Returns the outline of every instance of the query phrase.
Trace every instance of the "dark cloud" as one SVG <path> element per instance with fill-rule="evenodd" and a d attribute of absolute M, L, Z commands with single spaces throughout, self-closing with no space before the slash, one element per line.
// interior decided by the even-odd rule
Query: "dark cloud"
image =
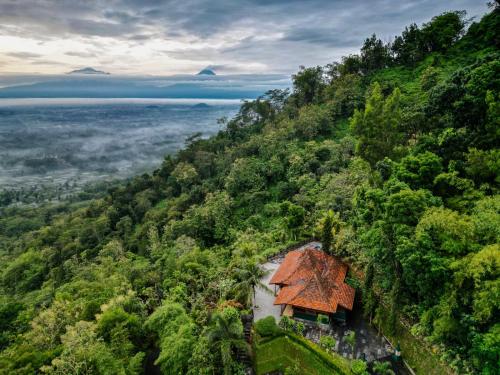
<path fill-rule="evenodd" d="M 134 41 L 143 41 L 151 39 L 155 37 L 155 35 L 153 34 L 138 34 L 134 35 L 130 35 L 128 38 L 129 40 Z"/>
<path fill-rule="evenodd" d="M 378 25 L 399 26 L 411 21 L 420 22 L 443 10 L 467 8 L 473 12 L 482 12 L 486 7 L 481 0 L 460 0 L 450 1 L 440 4 L 434 0 L 411 0 L 407 1 L 379 0 L 352 1 L 344 0 L 281 1 L 277 0 L 208 0 L 162 1 L 126 0 L 79 2 L 66 0 L 52 1 L 25 0 L 0 2 L 0 19 L 3 23 L 13 21 L 28 28 L 44 28 L 48 32 L 59 32 L 63 30 L 69 33 L 102 36 L 115 36 L 135 34 L 145 26 L 155 26 L 166 31 L 194 34 L 200 37 L 209 37 L 214 34 L 242 24 L 247 25 L 296 25 L 304 33 L 307 29 L 312 42 L 325 43 L 325 39 L 313 34 L 328 30 L 331 25 L 345 26 L 344 35 L 351 33 L 368 32 Z M 291 39 L 295 35 L 290 33 Z"/>
<path fill-rule="evenodd" d="M 109 19 L 122 23 L 127 23 L 127 24 L 139 22 L 141 21 L 141 17 L 139 17 L 130 13 L 121 11 L 111 10 L 107 10 L 103 12 L 103 16 Z"/>
<path fill-rule="evenodd" d="M 74 37 L 82 39 L 100 37 L 113 39 L 113 43 L 127 43 L 132 46 L 144 44 L 150 40 L 181 41 L 186 47 L 158 53 L 174 59 L 200 61 L 200 66 L 215 65 L 238 67 L 246 65 L 258 66 L 274 71 L 292 72 L 300 64 L 313 65 L 328 62 L 344 54 L 356 52 L 366 37 L 374 33 L 386 41 L 400 33 L 404 26 L 414 22 L 419 24 L 446 10 L 467 9 L 469 16 L 480 15 L 486 11 L 486 0 L 452 0 L 440 2 L 435 0 L 309 0 L 183 0 L 99 0 L 89 1 L 57 0 L 49 1 L 29 0 L 17 1 L 2 0 L 0 4 L 0 35 L 24 36 L 40 40 Z M 98 52 L 70 52 L 65 55 L 84 58 L 97 56 Z M 197 41 L 203 41 L 205 45 L 190 46 Z"/>
<path fill-rule="evenodd" d="M 40 54 L 28 52 L 10 52 L 12 53 L 7 53 L 6 55 L 17 58 L 22 59 L 30 59 L 42 57 L 42 55 Z"/>
<path fill-rule="evenodd" d="M 209 69 L 215 71 L 216 73 L 229 74 L 233 74 L 241 72 L 243 67 L 245 66 L 234 64 L 213 64 L 207 66 L 206 69 Z"/>
<path fill-rule="evenodd" d="M 356 47 L 360 45 L 360 38 L 349 36 L 351 35 L 345 35 L 342 31 L 325 28 L 316 28 L 306 27 L 304 28 L 294 28 L 286 33 L 282 40 L 286 41 L 306 43 L 323 45 L 329 47 Z"/>
<path fill-rule="evenodd" d="M 39 60 L 34 60 L 29 63 L 32 65 L 43 65 L 41 66 L 47 65 L 51 66 L 56 65 L 61 66 L 65 66 L 69 65 L 65 63 L 60 61 L 47 59 L 37 59 Z"/>
<path fill-rule="evenodd" d="M 67 20 L 66 24 L 68 25 L 68 31 L 74 34 L 94 36 L 111 37 L 118 37 L 120 38 L 127 35 L 134 26 L 130 26 L 126 23 L 113 22 L 96 20 L 72 18 Z"/>
<path fill-rule="evenodd" d="M 69 51 L 64 53 L 65 55 L 74 57 L 87 58 L 97 57 L 99 53 L 95 52 L 87 52 Z"/>

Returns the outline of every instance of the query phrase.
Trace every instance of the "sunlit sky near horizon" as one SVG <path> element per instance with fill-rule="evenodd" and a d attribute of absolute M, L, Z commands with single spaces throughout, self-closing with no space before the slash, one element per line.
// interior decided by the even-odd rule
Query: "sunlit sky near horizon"
<path fill-rule="evenodd" d="M 301 65 L 323 65 L 350 53 L 356 53 L 366 37 L 374 33 L 386 42 L 402 32 L 403 28 L 413 22 L 420 24 L 446 10 L 466 10 L 469 17 L 481 17 L 487 10 L 486 0 L 365 0 L 361 1 L 337 0 L 288 1 L 270 0 L 195 0 L 173 1 L 141 0 L 77 1 L 0 0 L 0 74 L 26 74 L 30 73 L 57 74 L 88 66 L 115 74 L 155 75 L 192 74 L 208 66 L 221 74 L 292 73 Z"/>

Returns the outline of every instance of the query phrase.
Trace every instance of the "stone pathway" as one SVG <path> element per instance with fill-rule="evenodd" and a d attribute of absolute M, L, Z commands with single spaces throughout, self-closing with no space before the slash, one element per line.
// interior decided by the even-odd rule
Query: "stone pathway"
<path fill-rule="evenodd" d="M 392 354 L 392 349 L 383 337 L 378 336 L 376 331 L 370 327 L 363 321 L 359 321 L 349 322 L 344 328 L 335 324 L 330 325 L 328 330 L 320 330 L 316 323 L 299 319 L 294 319 L 302 321 L 306 325 L 306 329 L 304 333 L 305 337 L 314 342 L 319 344 L 321 335 L 328 335 L 334 338 L 336 342 L 334 350 L 345 358 L 354 359 L 363 359 L 369 362 L 386 356 Z M 350 331 L 355 331 L 355 343 L 354 349 L 346 342 L 345 338 Z"/>
<path fill-rule="evenodd" d="M 281 310 L 280 306 L 276 306 L 273 304 L 275 299 L 274 290 L 274 286 L 269 284 L 270 279 L 276 270 L 279 266 L 281 262 L 276 261 L 265 263 L 262 267 L 266 270 L 270 270 L 269 274 L 265 276 L 262 280 L 264 284 L 270 288 L 272 292 L 266 291 L 259 288 L 256 289 L 256 294 L 253 311 L 254 311 L 254 322 L 271 315 L 275 317 L 277 322 L 279 322 L 281 316 Z"/>

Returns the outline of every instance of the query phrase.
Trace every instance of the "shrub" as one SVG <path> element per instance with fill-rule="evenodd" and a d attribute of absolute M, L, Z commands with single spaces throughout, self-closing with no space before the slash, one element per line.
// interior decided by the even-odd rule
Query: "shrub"
<path fill-rule="evenodd" d="M 320 337 L 320 346 L 326 350 L 331 351 L 334 349 L 336 342 L 334 338 L 330 336 L 326 335 Z"/>
<path fill-rule="evenodd" d="M 332 114 L 328 106 L 310 105 L 300 109 L 298 117 L 293 124 L 294 130 L 297 137 L 303 140 L 310 140 L 322 135 L 328 135 L 332 129 Z"/>
<path fill-rule="evenodd" d="M 354 352 L 354 347 L 356 343 L 356 336 L 354 331 L 348 331 L 345 337 L 345 341 L 352 349 Z"/>
<path fill-rule="evenodd" d="M 302 335 L 305 329 L 305 325 L 301 322 L 297 322 L 295 325 L 294 330 L 297 334 Z"/>
<path fill-rule="evenodd" d="M 255 327 L 256 331 L 260 336 L 264 337 L 269 336 L 273 336 L 277 333 L 278 329 L 275 318 L 272 316 L 268 316 L 256 322 Z"/>
<path fill-rule="evenodd" d="M 281 320 L 280 318 L 279 326 L 284 329 L 287 330 L 293 329 L 294 325 L 295 325 L 293 320 L 286 316 L 282 316 Z"/>
<path fill-rule="evenodd" d="M 359 375 L 363 375 L 368 374 L 367 369 L 367 364 L 363 361 L 358 359 L 351 362 L 351 370 L 353 374 Z"/>

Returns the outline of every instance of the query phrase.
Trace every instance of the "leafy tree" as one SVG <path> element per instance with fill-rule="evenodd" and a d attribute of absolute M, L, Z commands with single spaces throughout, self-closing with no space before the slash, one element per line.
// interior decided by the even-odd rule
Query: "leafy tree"
<path fill-rule="evenodd" d="M 239 158 L 233 164 L 230 173 L 226 178 L 225 187 L 229 193 L 234 196 L 244 191 L 247 192 L 258 191 L 264 188 L 265 184 L 265 180 L 263 176 L 262 164 L 258 159 L 252 158 L 247 158 L 243 159 Z"/>
<path fill-rule="evenodd" d="M 197 171 L 191 164 L 187 163 L 181 162 L 174 169 L 171 174 L 176 180 L 183 189 L 187 189 L 196 179 L 198 175 Z"/>
<path fill-rule="evenodd" d="M 152 313 L 146 322 L 146 327 L 151 331 L 158 334 L 160 353 L 154 364 L 159 365 L 165 374 L 172 374 L 185 373 L 188 366 L 192 350 L 197 338 L 194 334 L 194 325 L 191 319 L 180 304 L 174 303 L 166 302 Z"/>
<path fill-rule="evenodd" d="M 243 263 L 242 267 L 236 269 L 235 271 L 237 275 L 238 282 L 234 285 L 235 292 L 237 296 L 245 297 L 247 298 L 241 298 L 248 304 L 250 304 L 250 301 L 248 301 L 248 297 L 254 296 L 253 297 L 254 304 L 256 299 L 256 288 L 259 288 L 268 293 L 272 293 L 268 286 L 262 282 L 263 277 L 268 274 L 269 274 L 269 270 L 264 270 L 260 265 L 253 261 Z"/>
<path fill-rule="evenodd" d="M 400 64 L 412 66 L 425 57 L 424 42 L 424 37 L 421 31 L 416 24 L 411 24 L 410 26 L 406 27 L 401 36 L 397 36 L 394 40 L 391 46 L 391 51 L 394 57 L 395 62 Z"/>
<path fill-rule="evenodd" d="M 22 324 L 19 320 L 19 314 L 23 311 L 24 307 L 22 303 L 11 301 L 6 298 L 1 298 L 0 301 L 0 350 L 1 350 L 8 346 L 13 339 L 16 332 L 23 329 Z"/>
<path fill-rule="evenodd" d="M 339 65 L 337 70 L 339 71 L 341 75 L 352 74 L 359 74 L 362 72 L 362 68 L 361 57 L 356 54 L 352 54 L 347 56 L 342 57 L 342 63 Z"/>
<path fill-rule="evenodd" d="M 189 369 L 187 373 L 189 375 L 211 375 L 215 373 L 216 369 L 217 353 L 215 353 L 211 350 L 210 343 L 206 335 L 201 335 L 197 340 L 194 347 L 191 358 L 189 360 Z"/>
<path fill-rule="evenodd" d="M 443 170 L 442 162 L 440 157 L 428 151 L 415 155 L 409 155 L 403 158 L 394 172 L 394 176 L 400 180 L 407 183 L 411 188 L 423 188 L 432 189 L 435 177 Z"/>
<path fill-rule="evenodd" d="M 466 155 L 465 170 L 468 176 L 470 176 L 477 184 L 484 183 L 490 183 L 497 182 L 498 177 L 500 174 L 500 168 L 498 161 L 500 158 L 500 151 L 495 149 L 486 151 L 473 148 L 472 147 Z"/>
<path fill-rule="evenodd" d="M 81 321 L 74 326 L 68 328 L 67 332 L 62 336 L 62 342 L 64 349 L 60 356 L 52 360 L 51 366 L 46 366 L 42 367 L 43 372 L 51 374 L 80 374 L 105 373 L 126 374 L 125 369 L 104 344 L 97 337 L 93 323 Z"/>
<path fill-rule="evenodd" d="M 133 226 L 133 222 L 131 218 L 127 215 L 120 219 L 116 225 L 116 230 L 124 237 L 125 237 L 129 236 L 132 230 Z"/>
<path fill-rule="evenodd" d="M 472 210 L 472 214 L 471 218 L 474 224 L 474 231 L 476 234 L 478 242 L 482 245 L 489 244 L 498 243 L 500 238 L 500 218 L 498 214 L 500 207 L 500 197 L 496 195 L 490 197 L 486 197 L 476 202 L 474 207 Z"/>
<path fill-rule="evenodd" d="M 332 241 L 333 219 L 334 221 L 333 215 L 333 211 L 328 211 L 328 212 L 325 216 L 322 224 L 321 237 L 322 247 L 325 252 L 330 253 L 331 251 Z"/>
<path fill-rule="evenodd" d="M 377 302 L 376 300 L 376 296 L 373 290 L 374 284 L 373 286 L 374 278 L 375 266 L 373 261 L 370 261 L 366 267 L 364 283 L 363 288 L 363 308 L 365 316 L 368 316 L 371 323 L 372 315 L 375 310 Z"/>
<path fill-rule="evenodd" d="M 498 59 L 492 55 L 486 55 L 474 63 L 456 71 L 445 81 L 437 85 L 429 91 L 429 99 L 425 106 L 425 113 L 429 120 L 427 124 L 433 124 L 433 128 L 447 128 L 460 129 L 454 131 L 447 129 L 442 135 L 455 135 L 454 143 L 448 145 L 445 139 L 440 140 L 441 153 L 455 151 L 452 158 L 460 158 L 456 151 L 464 152 L 471 147 L 490 148 L 498 139 L 495 124 L 496 99 L 491 95 L 487 98 L 489 90 L 497 90 L 498 82 L 496 73 L 499 68 Z M 450 146 L 455 150 L 447 150 Z"/>
<path fill-rule="evenodd" d="M 288 201 L 285 201 L 280 204 L 280 210 L 282 214 L 286 217 L 286 221 L 287 227 L 292 235 L 296 238 L 298 229 L 301 228 L 304 222 L 306 211 L 303 207 Z"/>
<path fill-rule="evenodd" d="M 325 90 L 325 94 L 331 101 L 336 115 L 343 116 L 350 116 L 353 114 L 354 110 L 360 108 L 364 101 L 363 92 L 361 84 L 361 76 L 357 74 L 344 74 L 334 78 L 330 84 Z"/>
<path fill-rule="evenodd" d="M 340 215 L 332 210 L 329 210 L 324 213 L 322 218 L 319 220 L 318 225 L 316 232 L 318 233 L 321 240 L 322 246 L 323 251 L 333 255 L 340 246 L 341 239 L 340 238 L 343 228 L 344 224 L 340 219 Z"/>
<path fill-rule="evenodd" d="M 3 270 L 2 277 L 2 282 L 8 290 L 14 293 L 17 292 L 26 292 L 40 287 L 44 279 L 44 274 L 46 271 L 45 261 L 42 253 L 31 250 L 22 254 L 12 262 L 11 262 L 7 268 Z"/>
<path fill-rule="evenodd" d="M 316 67 L 306 68 L 301 65 L 299 72 L 293 75 L 292 78 L 294 91 L 292 97 L 298 107 L 310 104 L 317 103 L 321 99 L 325 84 L 323 75 L 324 73 L 322 67 Z"/>
<path fill-rule="evenodd" d="M 369 72 L 386 67 L 389 62 L 389 51 L 387 46 L 385 46 L 381 40 L 377 38 L 375 34 L 372 34 L 372 36 L 366 39 L 361 49 L 361 60 L 362 68 L 365 73 Z"/>
<path fill-rule="evenodd" d="M 466 12 L 464 11 L 456 11 L 454 12 L 446 12 L 438 16 L 432 18 L 430 22 L 423 25 L 422 30 L 422 34 L 425 48 L 430 52 L 440 51 L 444 51 L 451 47 L 459 38 L 462 34 L 465 27 L 464 19 Z"/>
<path fill-rule="evenodd" d="M 467 293 L 463 293 L 459 298 L 463 301 L 467 300 L 470 292 L 472 295 L 472 315 L 477 322 L 484 324 L 493 319 L 500 308 L 500 303 L 497 297 L 500 290 L 500 268 L 498 267 L 500 263 L 500 246 L 497 244 L 493 245 L 488 245 L 475 254 L 471 254 L 451 266 L 456 269 L 454 282 L 458 288 L 463 287 L 472 281 L 475 285 L 471 288 L 467 288 Z"/>
<path fill-rule="evenodd" d="M 394 156 L 394 148 L 402 141 L 401 128 L 400 91 L 396 88 L 388 98 L 384 100 L 382 93 L 381 86 L 376 82 L 372 88 L 365 107 L 364 111 L 355 110 L 350 124 L 352 131 L 358 138 L 357 150 L 358 154 L 373 165 L 385 156 Z"/>
<path fill-rule="evenodd" d="M 110 342 L 117 331 L 123 328 L 126 332 L 127 339 L 133 339 L 137 340 L 140 334 L 141 323 L 138 317 L 132 314 L 127 313 L 121 308 L 111 308 L 113 309 L 108 309 L 99 316 L 97 326 L 97 332 L 105 341 Z"/>
<path fill-rule="evenodd" d="M 247 344 L 243 338 L 243 327 L 237 311 L 233 308 L 226 308 L 225 310 L 212 316 L 211 325 L 208 330 L 207 333 L 209 341 L 213 346 L 217 348 L 220 353 L 224 372 L 225 375 L 230 375 L 233 364 L 233 351 L 237 349 L 248 351 Z"/>
<path fill-rule="evenodd" d="M 326 106 L 312 105 L 302 107 L 299 111 L 298 117 L 293 124 L 295 133 L 299 139 L 310 140 L 320 136 L 326 136 L 330 135 L 333 129 L 333 117 L 330 108 Z"/>
<path fill-rule="evenodd" d="M 476 368 L 481 369 L 481 373 L 487 375 L 493 374 L 498 370 L 498 366 L 500 345 L 500 324 L 497 323 L 489 329 L 486 333 L 477 335 L 474 338 L 472 350 L 473 361 Z"/>
<path fill-rule="evenodd" d="M 424 71 L 421 76 L 420 83 L 422 90 L 427 91 L 434 87 L 438 83 L 439 79 L 439 70 L 432 66 L 428 66 Z"/>

